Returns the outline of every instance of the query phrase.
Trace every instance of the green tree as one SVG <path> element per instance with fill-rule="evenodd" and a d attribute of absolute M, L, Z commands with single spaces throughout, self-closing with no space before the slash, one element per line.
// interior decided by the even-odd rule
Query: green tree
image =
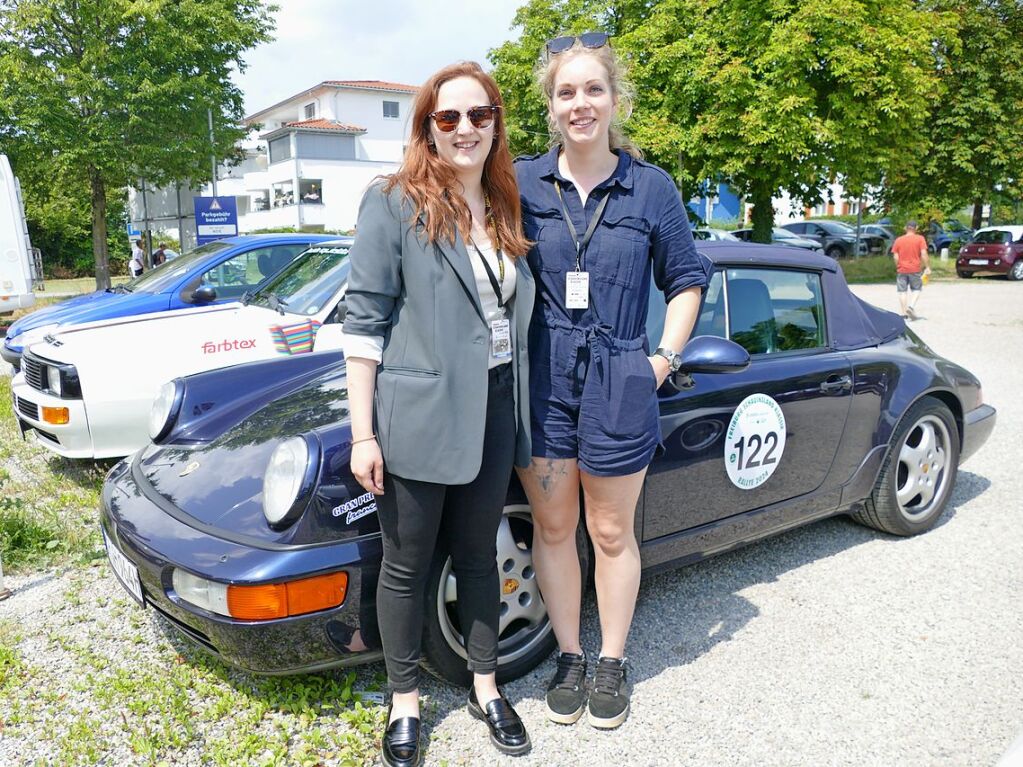
<path fill-rule="evenodd" d="M 920 157 L 905 157 L 890 182 L 894 202 L 909 207 L 931 207 L 947 212 L 973 205 L 973 228 L 981 225 L 981 210 L 984 203 L 1020 199 L 1023 181 L 1023 10 L 1017 0 L 927 0 L 923 6 L 954 21 L 954 29 L 935 40 L 933 69 L 937 72 L 942 90 L 933 103 L 927 124 L 929 150 Z"/>
<path fill-rule="evenodd" d="M 211 150 L 219 159 L 232 156 L 236 141 L 244 135 L 242 94 L 229 78 L 232 68 L 244 69 L 241 53 L 270 37 L 272 8 L 259 0 L 0 0 L 0 141 L 18 155 L 19 172 L 31 177 L 46 177 L 64 194 L 88 194 L 97 288 L 109 287 L 107 203 L 111 190 L 121 190 L 142 176 L 156 185 L 188 177 L 200 181 L 209 178 Z M 207 109 L 214 114 L 213 146 L 207 129 Z"/>
<path fill-rule="evenodd" d="M 931 67 L 930 42 L 945 18 L 916 9 L 911 0 L 771 0 L 661 0 L 657 2 L 532 1 L 520 11 L 514 22 L 524 29 L 519 43 L 507 43 L 492 54 L 496 75 L 514 105 L 535 111 L 538 95 L 523 95 L 526 64 L 552 30 L 578 30 L 594 22 L 616 35 L 613 43 L 629 62 L 637 93 L 630 134 L 650 159 L 673 173 L 683 188 L 694 189 L 708 179 L 724 180 L 753 203 L 755 238 L 768 242 L 773 219 L 771 199 L 782 190 L 805 203 L 819 202 L 825 183 L 840 175 L 853 194 L 881 181 L 894 153 L 924 151 L 923 123 L 936 83 Z M 532 114 L 515 125 L 517 141 L 536 132 L 537 120 Z"/>

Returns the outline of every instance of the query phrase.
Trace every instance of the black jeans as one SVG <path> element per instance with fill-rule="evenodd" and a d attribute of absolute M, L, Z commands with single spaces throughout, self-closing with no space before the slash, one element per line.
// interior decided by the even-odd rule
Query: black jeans
<path fill-rule="evenodd" d="M 496 670 L 500 598 L 496 556 L 496 534 L 500 522 L 514 458 L 515 438 L 513 374 L 509 363 L 490 370 L 486 422 L 481 469 L 475 479 L 466 485 L 446 485 L 407 479 L 388 473 L 385 466 L 384 495 L 377 498 L 378 515 L 382 532 L 383 558 L 377 593 L 378 621 L 391 691 L 407 693 L 419 687 L 419 659 L 425 607 L 425 588 L 433 556 L 440 541 L 450 553 L 458 587 L 458 614 L 467 650 L 469 671 L 488 674 Z M 422 450 L 430 450 L 429 435 L 423 434 Z"/>

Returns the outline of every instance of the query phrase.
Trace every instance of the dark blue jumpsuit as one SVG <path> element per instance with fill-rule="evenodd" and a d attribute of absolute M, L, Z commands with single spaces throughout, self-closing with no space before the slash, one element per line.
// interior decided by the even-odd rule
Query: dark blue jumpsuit
<path fill-rule="evenodd" d="M 705 287 L 706 279 L 677 189 L 669 174 L 620 150 L 616 171 L 591 191 L 584 209 L 574 185 L 560 174 L 557 166 L 558 146 L 547 153 L 515 160 L 526 237 L 535 242 L 527 258 L 537 284 L 537 297 L 529 335 L 532 453 L 534 457 L 577 458 L 581 469 L 596 476 L 625 476 L 647 467 L 661 441 L 655 376 L 648 360 L 650 345 L 645 333 L 651 274 L 668 301 L 689 287 Z M 575 269 L 576 248 L 555 189 L 555 179 L 560 185 L 565 206 L 581 238 L 604 195 L 611 195 L 581 262 L 581 270 L 589 272 L 589 308 L 566 309 L 566 273 Z"/>

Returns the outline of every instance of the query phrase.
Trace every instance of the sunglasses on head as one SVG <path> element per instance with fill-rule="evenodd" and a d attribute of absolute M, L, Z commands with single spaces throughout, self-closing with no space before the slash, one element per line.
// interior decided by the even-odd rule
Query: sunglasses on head
<path fill-rule="evenodd" d="M 577 40 L 583 47 L 591 49 L 599 49 L 609 44 L 609 37 L 606 33 L 600 32 L 589 32 L 576 36 L 564 36 L 551 39 L 546 43 L 545 50 L 548 56 L 561 54 L 571 49 Z"/>
<path fill-rule="evenodd" d="M 500 107 L 496 105 L 484 105 L 470 108 L 465 113 L 472 125 L 478 129 L 483 129 L 491 126 Z M 445 133 L 454 131 L 459 125 L 463 113 L 456 109 L 432 111 L 428 116 L 433 119 L 435 124 L 440 131 Z"/>

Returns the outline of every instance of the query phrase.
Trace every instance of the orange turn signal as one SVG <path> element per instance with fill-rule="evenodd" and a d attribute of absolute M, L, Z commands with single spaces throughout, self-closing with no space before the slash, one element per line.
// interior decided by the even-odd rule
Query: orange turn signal
<path fill-rule="evenodd" d="M 44 406 L 42 409 L 42 419 L 44 422 L 56 425 L 63 425 L 69 423 L 69 410 L 65 407 L 48 407 Z"/>
<path fill-rule="evenodd" d="M 343 603 L 346 595 L 348 576 L 344 571 L 284 583 L 248 586 L 238 585 L 227 585 L 227 604 L 231 616 L 243 620 L 268 620 L 309 613 L 336 607 Z"/>

